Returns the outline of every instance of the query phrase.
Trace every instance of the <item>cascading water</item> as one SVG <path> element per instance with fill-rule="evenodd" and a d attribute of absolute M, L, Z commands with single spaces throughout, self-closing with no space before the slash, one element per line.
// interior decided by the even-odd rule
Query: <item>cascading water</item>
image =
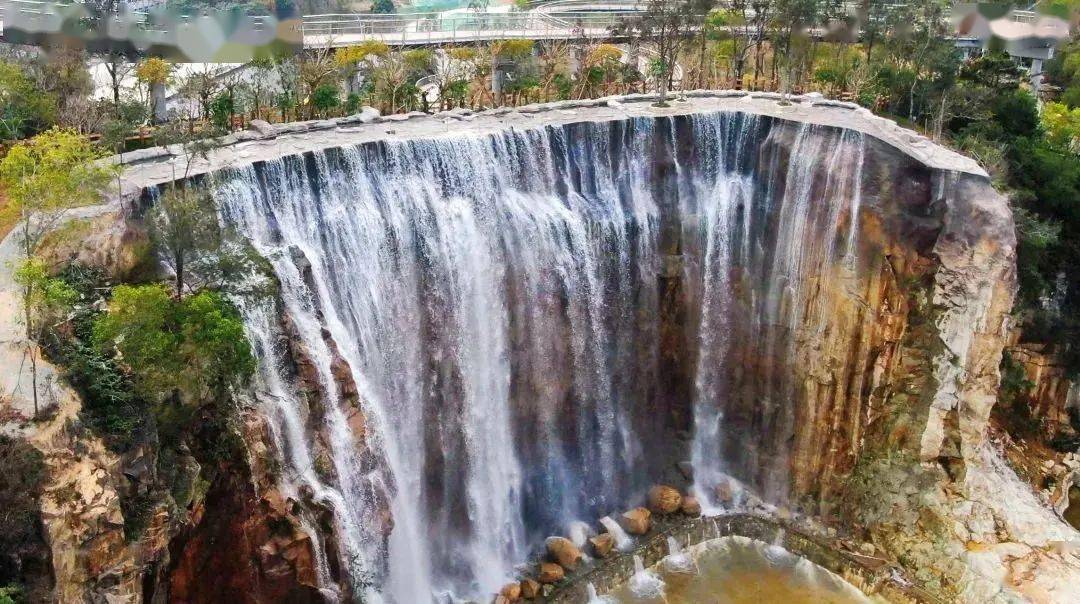
<path fill-rule="evenodd" d="M 428 602 L 433 594 L 480 595 L 494 592 L 541 537 L 575 520 L 613 513 L 682 460 L 692 457 L 697 483 L 708 484 L 731 469 L 768 491 L 783 492 L 784 441 L 791 426 L 784 402 L 794 389 L 779 360 L 755 382 L 735 371 L 735 333 L 752 338 L 772 360 L 791 355 L 793 328 L 822 318 L 825 307 L 804 305 L 820 265 L 841 256 L 854 265 L 863 143 L 861 135 L 732 112 L 672 119 L 637 119 L 415 141 L 392 141 L 291 157 L 215 174 L 215 194 L 222 216 L 268 259 L 280 283 L 280 309 L 246 308 L 246 321 L 261 363 L 259 392 L 286 465 L 291 492 L 331 511 L 335 530 L 324 559 L 338 560 L 354 593 L 377 592 L 398 603 Z M 294 341 L 313 360 L 323 395 L 317 406 L 288 379 L 280 316 L 287 317 Z M 732 436 L 723 428 L 737 391 L 761 398 L 760 433 Z M 339 357 L 355 380 L 366 428 L 358 433 L 353 405 L 341 390 Z M 671 296 L 664 279 L 685 283 L 685 297 Z M 667 370 L 689 357 L 685 382 Z M 688 350 L 669 350 L 666 341 L 684 341 Z"/>

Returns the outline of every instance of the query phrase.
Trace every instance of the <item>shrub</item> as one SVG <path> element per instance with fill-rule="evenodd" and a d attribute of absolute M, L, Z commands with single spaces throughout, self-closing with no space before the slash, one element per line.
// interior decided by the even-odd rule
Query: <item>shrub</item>
<path fill-rule="evenodd" d="M 102 350 L 115 350 L 129 373 L 139 395 L 150 401 L 160 402 L 172 396 L 178 396 L 195 407 L 223 396 L 231 386 L 246 380 L 253 373 L 255 365 L 238 312 L 222 295 L 206 290 L 178 301 L 174 300 L 164 286 L 155 284 L 142 286 L 120 286 L 115 289 L 107 313 L 94 322 L 93 339 Z"/>
<path fill-rule="evenodd" d="M 320 112 L 325 113 L 341 105 L 340 92 L 337 86 L 329 84 L 323 84 L 316 88 L 312 94 L 311 98 L 311 102 L 314 108 Z"/>

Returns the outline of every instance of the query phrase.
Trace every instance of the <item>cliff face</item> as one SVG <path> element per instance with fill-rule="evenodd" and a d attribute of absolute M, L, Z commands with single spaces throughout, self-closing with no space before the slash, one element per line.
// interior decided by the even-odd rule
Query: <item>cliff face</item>
<path fill-rule="evenodd" d="M 476 117 L 458 112 L 439 117 L 469 129 L 461 136 L 442 136 L 443 123 L 424 118 L 394 120 L 394 133 L 337 122 L 314 134 L 288 134 L 218 151 L 207 165 L 223 220 L 250 240 L 272 266 L 282 290 L 274 306 L 245 308 L 245 320 L 261 365 L 254 390 L 258 417 L 245 432 L 250 459 L 230 465 L 152 549 L 157 555 L 117 554 L 109 560 L 133 560 L 122 580 L 124 594 L 185 601 L 319 599 L 318 587 L 349 595 L 375 587 L 403 601 L 420 601 L 436 589 L 474 595 L 495 590 L 536 541 L 574 519 L 607 515 L 657 480 L 694 486 L 707 500 L 730 475 L 769 499 L 857 528 L 902 564 L 929 571 L 919 579 L 957 595 L 973 583 L 964 543 L 1033 539 L 1044 545 L 1069 535 L 1065 530 L 1030 531 L 1040 503 L 1023 499 L 1029 516 L 1012 515 L 987 495 L 1003 471 L 985 441 L 1014 289 L 1012 219 L 1005 201 L 973 164 L 859 110 L 806 98 L 789 107 L 760 97 L 702 95 L 687 107 L 662 112 L 641 104 L 576 104 Z M 168 162 L 152 156 L 129 175 L 124 187 L 151 187 L 169 180 Z M 208 568 L 229 580 L 209 583 Z"/>
<path fill-rule="evenodd" d="M 529 542 L 571 519 L 605 514 L 656 480 L 693 483 L 705 496 L 728 474 L 770 499 L 828 515 L 840 514 L 860 468 L 884 457 L 908 460 L 904 470 L 918 475 L 921 462 L 932 462 L 939 483 L 961 480 L 984 440 L 1014 283 L 1012 221 L 1006 204 L 978 170 L 917 140 L 902 144 L 860 130 L 749 112 L 721 111 L 669 116 L 646 115 L 458 137 L 371 142 L 261 162 L 218 173 L 216 194 L 225 218 L 269 258 L 282 282 L 283 307 L 311 361 L 309 382 L 332 384 L 348 373 L 364 393 L 348 402 L 342 392 L 318 401 L 268 381 L 282 432 L 309 446 L 285 462 L 301 468 L 309 457 L 325 468 L 297 479 L 333 503 L 342 557 L 380 570 L 374 581 L 405 600 L 439 588 L 468 592 L 476 576 L 491 589 L 505 572 L 491 566 L 524 557 Z M 366 444 L 357 448 L 344 420 L 359 404 Z M 248 326 L 260 338 L 273 339 L 273 323 L 253 312 Z M 394 523 L 386 542 L 387 516 L 370 513 L 389 499 Z M 460 550 L 468 553 L 451 568 L 442 563 Z M 278 362 L 267 354 L 267 376 Z"/>

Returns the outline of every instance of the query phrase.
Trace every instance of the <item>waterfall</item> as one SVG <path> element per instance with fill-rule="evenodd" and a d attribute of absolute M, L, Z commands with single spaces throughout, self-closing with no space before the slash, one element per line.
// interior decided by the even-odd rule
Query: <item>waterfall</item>
<path fill-rule="evenodd" d="M 747 388 L 764 405 L 762 434 L 731 435 L 726 427 L 740 377 L 732 373 L 735 338 L 747 336 L 775 359 L 791 355 L 791 330 L 824 310 L 805 306 L 814 276 L 835 256 L 856 263 L 862 135 L 735 113 L 668 119 L 645 118 L 408 141 L 388 141 L 294 156 L 216 173 L 213 186 L 222 217 L 266 257 L 280 283 L 280 307 L 253 306 L 242 309 L 260 364 L 257 392 L 283 460 L 283 481 L 291 498 L 310 499 L 332 517 L 334 538 L 322 542 L 321 567 L 340 565 L 352 593 L 380 594 L 393 603 L 428 602 L 434 593 L 470 597 L 497 591 L 540 539 L 577 519 L 612 513 L 682 459 L 692 459 L 698 484 L 708 484 L 734 468 L 751 467 L 770 483 L 761 488 L 780 492 L 791 382 L 778 372 Z M 664 314 L 658 283 L 674 252 L 684 258 L 685 313 Z M 688 382 L 668 392 L 663 335 L 687 333 Z M 311 357 L 322 395 L 304 392 L 289 373 L 289 349 Z M 340 386 L 342 360 L 359 393 L 357 402 Z M 679 400 L 687 419 L 658 410 L 663 400 Z"/>
<path fill-rule="evenodd" d="M 616 549 L 624 552 L 632 550 L 634 541 L 622 528 L 618 523 L 606 515 L 600 519 L 599 523 L 603 526 L 607 533 L 611 534 L 615 542 Z"/>

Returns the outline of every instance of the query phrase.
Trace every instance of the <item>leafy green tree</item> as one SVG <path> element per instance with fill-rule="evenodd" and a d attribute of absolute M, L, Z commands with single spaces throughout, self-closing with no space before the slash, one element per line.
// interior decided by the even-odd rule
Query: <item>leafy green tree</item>
<path fill-rule="evenodd" d="M 93 340 L 104 350 L 114 350 L 130 374 L 137 393 L 146 400 L 160 402 L 176 397 L 194 406 L 223 397 L 231 387 L 241 384 L 253 374 L 255 365 L 239 313 L 220 293 L 204 291 L 177 301 L 164 286 L 154 284 L 141 286 L 119 286 L 114 290 L 107 312 L 94 323 Z"/>
<path fill-rule="evenodd" d="M 372 5 L 372 12 L 378 14 L 391 14 L 396 12 L 396 9 L 392 0 L 373 0 Z"/>
<path fill-rule="evenodd" d="M 0 181 L 9 199 L 6 211 L 15 213 L 18 218 L 18 234 L 22 248 L 23 266 L 30 267 L 36 250 L 43 237 L 57 225 L 65 211 L 73 207 L 97 202 L 111 178 L 114 168 L 97 162 L 103 153 L 86 138 L 72 131 L 53 129 L 15 145 L 0 163 Z M 39 333 L 34 311 L 44 292 L 39 291 L 42 282 L 27 275 L 20 285 L 26 331 L 26 352 L 31 362 L 33 399 L 36 414 L 38 410 L 37 365 L 37 349 L 32 343 Z"/>
<path fill-rule="evenodd" d="M 6 61 L 0 61 L 0 140 L 17 140 L 30 136 L 55 124 L 57 113 L 57 101 L 55 96 L 40 89 L 20 65 Z"/>

